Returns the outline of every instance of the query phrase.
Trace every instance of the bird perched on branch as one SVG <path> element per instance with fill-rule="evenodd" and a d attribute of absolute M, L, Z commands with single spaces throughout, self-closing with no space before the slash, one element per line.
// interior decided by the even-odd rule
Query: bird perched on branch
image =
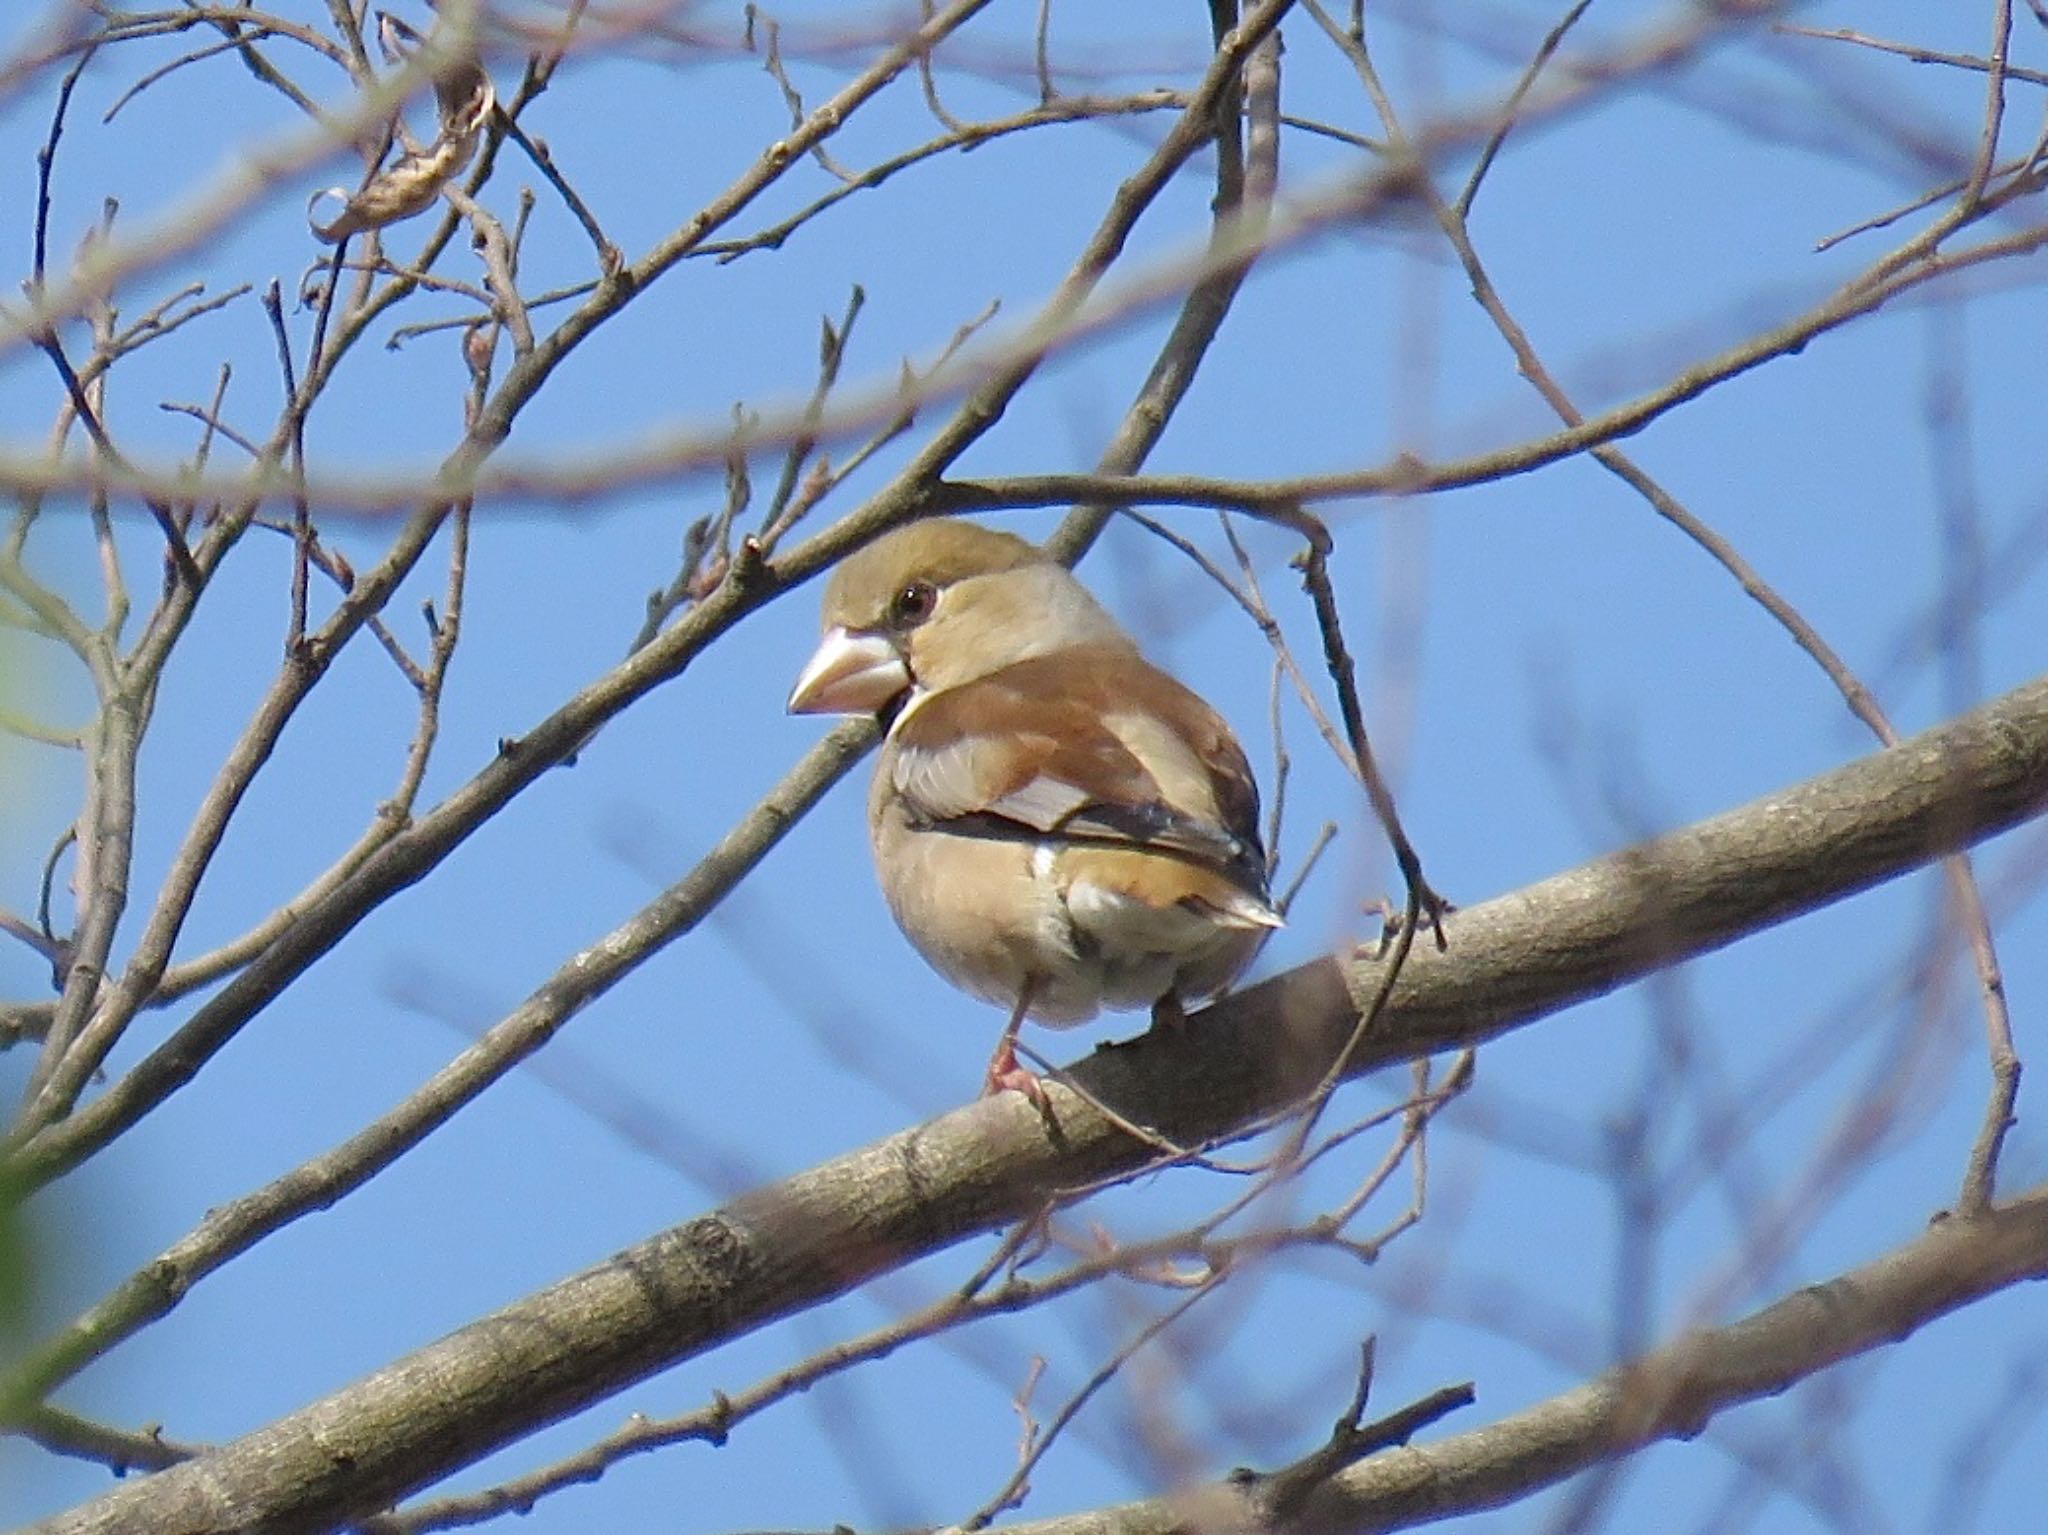
<path fill-rule="evenodd" d="M 1255 783 L 1243 750 L 1222 717 L 1190 690 L 1145 660 L 1133 640 L 1071 573 L 1026 540 L 959 520 L 927 520 L 887 535 L 842 562 L 825 588 L 822 639 L 788 701 L 792 713 L 893 713 L 868 802 L 871 837 L 881 886 L 898 924 L 927 961 L 956 986 L 1011 1010 L 984 1091 L 1017 1088 L 1042 1102 L 1038 1079 L 1018 1065 L 1014 1042 L 1026 1016 L 1057 1027 L 1081 1022 L 1108 1008 L 1152 1007 L 1155 1025 L 1229 984 L 1282 919 L 1270 902 Z"/>

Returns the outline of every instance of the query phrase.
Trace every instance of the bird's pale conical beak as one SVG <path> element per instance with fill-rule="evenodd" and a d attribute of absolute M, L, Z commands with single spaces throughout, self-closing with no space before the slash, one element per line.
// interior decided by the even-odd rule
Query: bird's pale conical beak
<path fill-rule="evenodd" d="M 882 636 L 855 634 L 842 627 L 829 629 L 797 680 L 787 706 L 790 713 L 876 714 L 912 685 L 909 671 L 894 645 Z"/>

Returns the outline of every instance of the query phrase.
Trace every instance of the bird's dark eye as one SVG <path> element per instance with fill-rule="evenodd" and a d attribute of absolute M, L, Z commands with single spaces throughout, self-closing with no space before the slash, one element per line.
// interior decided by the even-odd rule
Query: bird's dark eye
<path fill-rule="evenodd" d="M 937 598 L 936 590 L 930 583 L 918 581 L 907 584 L 897 592 L 890 604 L 889 616 L 892 626 L 900 631 L 915 627 L 929 617 L 935 606 Z"/>

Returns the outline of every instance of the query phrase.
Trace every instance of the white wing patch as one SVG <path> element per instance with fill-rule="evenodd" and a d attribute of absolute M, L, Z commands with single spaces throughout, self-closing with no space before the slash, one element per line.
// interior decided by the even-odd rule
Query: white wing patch
<path fill-rule="evenodd" d="M 1012 793 L 991 801 L 987 807 L 990 812 L 1042 832 L 1052 832 L 1064 825 L 1078 812 L 1093 802 L 1092 796 L 1073 785 L 1056 778 L 1042 775 L 1031 780 Z"/>
<path fill-rule="evenodd" d="M 1011 793 L 990 799 L 978 775 L 976 750 L 970 743 L 958 743 L 935 750 L 913 745 L 899 749 L 894 772 L 896 789 L 927 818 L 941 821 L 978 813 L 998 816 L 1044 833 L 1053 831 L 1094 801 L 1086 791 L 1046 774 L 1035 777 Z"/>

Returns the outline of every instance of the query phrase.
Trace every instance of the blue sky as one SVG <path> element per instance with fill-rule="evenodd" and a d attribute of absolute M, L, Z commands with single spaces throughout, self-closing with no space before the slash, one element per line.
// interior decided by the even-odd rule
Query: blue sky
<path fill-rule="evenodd" d="M 1486 1047 L 1476 1089 L 1433 1140 L 1429 1217 L 1371 1269 L 1303 1259 L 1243 1277 L 1095 1403 L 1035 1477 L 1027 1518 L 1303 1453 L 1347 1400 L 1356 1340 L 1380 1335 L 1379 1406 L 1472 1378 L 1480 1399 L 1447 1433 L 1567 1388 L 1615 1356 L 1621 1217 L 1600 1164 L 1636 1113 L 1649 1114 L 1648 1162 L 1683 1174 L 1720 1108 L 1773 1104 L 1739 1145 L 1687 1183 L 1644 1285 L 1657 1330 L 1748 1308 L 1906 1241 L 1952 1197 L 1984 1097 L 1982 1030 L 1935 876 L 1917 876 Z M 230 1438 L 723 1198 L 952 1107 L 973 1093 L 1001 1018 L 928 973 L 891 927 L 867 868 L 860 772 L 792 833 L 722 910 L 577 1018 L 548 1049 L 368 1187 L 262 1245 L 60 1395 L 73 1410 L 199 1442 Z M 1417 501 L 1331 506 L 1346 621 L 1409 829 L 1437 886 L 1466 905 L 1840 763 L 1870 747 L 1816 668 L 1726 576 L 1597 465 L 1580 461 Z M 781 705 L 815 634 L 815 591 L 762 611 L 520 798 L 423 884 L 388 903 L 132 1135 L 39 1201 L 44 1327 L 60 1324 L 228 1200 L 323 1151 L 402 1098 L 566 961 L 681 876 L 819 735 Z M 2048 326 L 2035 263 L 2008 263 L 1943 304 L 1909 300 L 1714 390 L 1628 442 L 1629 452 L 1743 551 L 1915 730 L 2039 673 L 2048 625 L 2038 413 Z M 1512 142 L 1477 201 L 1473 233 L 1506 299 L 1564 384 L 1589 408 L 1624 400 L 1822 296 L 1911 227 L 1814 244 L 1924 190 L 1975 143 L 1981 79 L 1837 43 L 1758 33 Z M 582 348 L 519 421 L 509 454 L 602 453 L 803 397 L 824 317 L 865 289 L 848 377 L 885 382 L 999 297 L 1002 326 L 1033 312 L 1165 119 L 1027 133 L 909 172 L 765 254 L 686 264 Z M 1551 428 L 1432 231 L 1413 220 L 1336 231 L 1260 267 L 1151 467 L 1247 478 L 1458 454 Z M 1617 1486 L 1613 1528 L 2026 1530 L 2039 1515 L 2028 1467 L 2048 1446 L 2029 1380 L 2048 1363 L 2039 1301 L 2016 1291 L 1634 1463 Z M 1164 1301 L 1127 1285 L 906 1351 L 749 1423 L 724 1448 L 674 1447 L 541 1503 L 521 1529 L 866 1527 L 963 1518 L 1015 1458 L 1014 1394 L 1040 1355 L 1044 1414 Z M 721 503 L 715 475 L 582 503 L 480 507 L 464 619 L 426 805 L 619 658 L 693 521 Z M 572 65 L 528 120 L 629 255 L 681 222 L 782 132 L 787 108 L 755 58 L 680 48 Z M 195 954 L 243 930 L 346 846 L 390 789 L 414 722 L 411 689 L 367 641 L 347 652 L 259 777 L 179 947 Z M 68 252 L 109 194 L 139 228 L 292 120 L 229 59 L 195 65 L 98 123 L 124 84 L 183 45 L 116 50 L 87 73 L 59 159 L 52 247 Z M 154 882 L 281 654 L 289 545 L 259 532 L 236 552 L 169 670 L 144 759 L 136 889 Z M 1083 570 L 1160 659 L 1220 705 L 1271 782 L 1266 646 L 1187 564 L 1136 528 L 1117 528 Z M 981 1243 L 661 1376 L 462 1475 L 477 1486 L 582 1446 L 634 1413 L 681 1413 L 896 1312 L 979 1262 Z M 328 469 L 426 467 L 458 440 L 460 368 L 452 332 L 379 348 L 346 366 L 308 444 Z M 959 469 L 988 475 L 1090 467 L 1171 321 L 1151 313 L 1050 365 Z M 194 426 L 157 402 L 202 399 L 231 359 L 230 416 L 261 432 L 278 396 L 268 325 L 248 298 L 117 370 L 112 429 L 143 458 L 186 452 Z M 1358 937 L 1393 878 L 1378 831 L 1290 704 L 1289 870 L 1327 817 L 1342 829 L 1260 972 Z M 1412 121 L 1510 82 L 1556 14 L 1526 5 L 1447 10 L 1409 0 L 1376 23 L 1384 71 Z M 1106 91 L 1191 83 L 1206 52 L 1201 6 L 1140 0 L 1056 19 L 1063 84 Z M 316 256 L 302 204 L 340 165 L 287 186 L 238 230 L 124 296 L 131 313 L 188 280 L 295 284 Z M 0 759 L 0 903 L 22 912 L 77 793 L 73 761 L 12 741 Z M 1983 856 L 2023 1055 L 2047 984 L 2038 835 L 2016 832 Z M 1877 1095 L 1887 1132 L 1807 1218 L 1780 1263 L 1724 1284 L 1737 1241 Z M 962 117 L 1021 110 L 1034 6 L 993 5 L 943 87 Z M 1988 7 L 1812 6 L 1798 20 L 1981 53 Z M 1231 1194 L 1185 1171 L 1142 1180 L 1076 1212 L 1128 1237 L 1190 1219 Z M 108 1475 L 0 1441 L 0 1518 L 13 1523 L 87 1498 Z M 1289 107 L 1372 132 L 1367 103 L 1301 17 L 1287 25 Z M 1131 254 L 1141 268 L 1199 247 L 1212 188 L 1204 159 L 1146 215 Z M 17 708 L 76 723 L 89 697 L 64 658 L 19 642 L 3 654 Z M 40 358 L 0 361 L 0 436 L 11 455 L 39 444 L 59 393 Z M 1961 505 L 1989 580 L 1946 663 L 1910 642 L 1955 578 Z M 0 207 L 29 207 L 48 89 L 0 101 Z M 861 165 L 933 133 L 913 80 L 900 81 L 833 149 Z M 52 509 L 30 541 L 32 569 L 89 605 L 96 565 L 76 507 Z M 588 275 L 589 250 L 543 192 L 526 277 L 537 287 Z M 1686 15 L 1684 7 L 1596 5 L 1573 43 L 1588 50 Z M 1249 529 L 1264 584 L 1312 660 L 1283 536 Z M 1290 135 L 1282 190 L 1312 190 L 1356 163 L 1343 145 Z M 1571 1489 L 1471 1521 L 1485 1531 L 1570 1529 Z M 797 46 L 815 6 L 789 6 L 793 79 L 816 101 L 848 71 Z M 1951 1460 L 1994 1429 L 2012 1440 L 1959 1508 Z M 2048 1146 L 2023 1107 L 2005 1186 L 2048 1175 Z M 390 614 L 412 643 L 442 576 L 430 557 Z M 390 525 L 335 513 L 322 528 L 362 566 Z M 742 228 L 780 216 L 831 183 L 805 165 Z M 1135 1016 L 1035 1042 L 1062 1059 L 1143 1025 Z M 153 527 L 120 521 L 137 595 L 156 579 Z M 0 946 L 7 996 L 47 995 L 46 965 Z M 1898 976 L 1932 943 L 1949 947 L 1940 988 L 1900 995 Z M 1303 1196 L 1339 1200 L 1379 1151 L 1368 1141 Z M 146 1014 L 110 1065 L 129 1066 L 185 1012 Z M 2016 82 L 2006 152 L 2031 142 L 2039 92 Z M 842 515 L 903 459 L 896 448 L 816 515 Z M 508 159 L 490 204 L 505 213 L 531 167 Z M 1172 525 L 1217 550 L 1213 517 L 1177 510 Z M 1361 1114 L 1403 1087 L 1359 1084 L 1339 1104 Z M 730 39 L 737 8 L 704 5 L 693 20 Z M 1962 410 L 1960 430 L 1930 428 L 1931 399 Z M 2023 13 L 2014 57 L 2048 54 Z M 0 1092 L 27 1072 L 21 1051 L 0 1057 Z M 27 275 L 24 217 L 5 259 Z"/>

